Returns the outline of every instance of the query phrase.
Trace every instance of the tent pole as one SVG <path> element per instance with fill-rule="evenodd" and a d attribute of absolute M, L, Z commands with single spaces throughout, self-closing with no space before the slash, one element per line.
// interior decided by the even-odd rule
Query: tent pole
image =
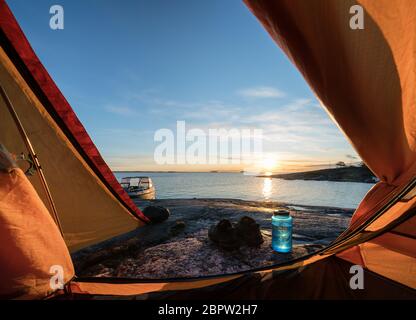
<path fill-rule="evenodd" d="M 0 93 L 17 127 L 32 158 L 37 171 L 38 171 L 40 180 L 43 187 L 46 193 L 48 200 L 50 206 L 56 223 L 63 238 L 64 236 L 61 224 L 58 215 L 56 207 L 54 202 L 48 185 L 41 166 L 33 147 L 27 134 L 8 96 L 3 87 L 0 84 Z"/>

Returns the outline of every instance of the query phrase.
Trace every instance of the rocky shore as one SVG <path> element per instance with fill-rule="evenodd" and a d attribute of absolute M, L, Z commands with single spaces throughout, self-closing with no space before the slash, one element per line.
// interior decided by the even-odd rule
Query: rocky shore
<path fill-rule="evenodd" d="M 320 249 L 331 242 L 348 226 L 353 210 L 328 207 L 300 206 L 274 202 L 263 202 L 223 199 L 169 199 L 141 202 L 136 203 L 142 208 L 150 204 L 168 207 L 171 213 L 169 219 L 159 224 L 145 226 L 136 230 L 129 239 L 124 239 L 104 248 L 77 254 L 74 258 L 78 276 L 114 277 L 152 279 L 201 276 L 232 273 L 270 265 L 306 255 Z M 220 249 L 209 240 L 207 235 L 209 227 L 222 219 L 228 219 L 235 222 L 243 216 L 249 216 L 256 220 L 260 227 L 265 242 L 258 248 L 242 247 L 233 251 L 225 251 Z M 276 208 L 290 208 L 294 219 L 293 234 L 294 250 L 289 254 L 279 254 L 271 250 L 271 214 Z"/>
<path fill-rule="evenodd" d="M 323 181 L 346 182 L 354 182 L 371 183 L 375 183 L 377 180 L 375 176 L 366 166 L 356 167 L 351 166 L 349 167 L 344 167 L 328 169 L 324 169 L 311 171 L 272 175 L 267 177 L 284 179 L 287 180 L 306 180 Z"/>

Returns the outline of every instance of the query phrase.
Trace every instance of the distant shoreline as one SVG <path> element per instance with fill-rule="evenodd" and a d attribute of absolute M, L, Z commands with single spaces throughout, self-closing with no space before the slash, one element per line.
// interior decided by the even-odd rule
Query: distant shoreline
<path fill-rule="evenodd" d="M 378 181 L 374 174 L 365 166 L 355 167 L 357 166 L 349 166 L 347 167 L 341 167 L 335 168 L 314 170 L 308 171 L 287 173 L 271 174 L 256 174 L 251 175 L 264 178 L 277 178 L 287 180 L 323 181 L 342 182 L 376 183 Z M 245 173 L 242 171 L 218 171 L 214 170 L 210 171 L 156 171 L 134 170 L 116 170 L 112 173 L 178 173 L 182 174 L 205 173 Z"/>
<path fill-rule="evenodd" d="M 281 174 L 265 175 L 261 175 L 258 177 L 277 178 L 288 180 L 304 180 L 321 181 L 344 182 L 352 182 L 371 183 L 375 183 L 378 181 L 374 174 L 365 166 L 357 167 L 349 166 L 351 167 L 344 167 L 328 169 L 324 169 L 311 171 L 291 173 Z"/>
<path fill-rule="evenodd" d="M 134 172 L 141 173 L 242 173 L 245 171 L 237 171 L 239 170 L 233 171 L 222 171 L 218 170 L 206 171 L 155 171 L 149 170 L 151 171 L 141 170 L 112 170 L 113 173 L 130 173 Z"/>

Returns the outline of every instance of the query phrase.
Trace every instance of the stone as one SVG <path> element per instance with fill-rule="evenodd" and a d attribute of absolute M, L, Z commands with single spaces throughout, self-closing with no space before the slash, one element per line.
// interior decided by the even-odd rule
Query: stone
<path fill-rule="evenodd" d="M 160 223 L 168 219 L 170 215 L 170 213 L 169 209 L 161 206 L 147 206 L 142 211 L 145 216 L 149 219 L 152 224 L 155 224 Z"/>
<path fill-rule="evenodd" d="M 185 222 L 181 220 L 177 220 L 173 226 L 171 227 L 170 231 L 170 235 L 174 237 L 175 236 L 179 235 L 186 227 L 186 223 Z"/>

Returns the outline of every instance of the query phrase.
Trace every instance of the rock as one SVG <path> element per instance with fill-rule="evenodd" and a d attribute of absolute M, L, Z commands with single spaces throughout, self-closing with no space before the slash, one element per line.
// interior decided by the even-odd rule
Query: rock
<path fill-rule="evenodd" d="M 139 251 L 140 249 L 140 243 L 138 239 L 134 238 L 129 240 L 126 243 L 125 250 L 127 255 L 133 255 Z"/>
<path fill-rule="evenodd" d="M 182 232 L 185 228 L 186 226 L 185 222 L 181 220 L 177 220 L 173 226 L 171 227 L 170 232 L 171 236 L 176 236 Z"/>
<path fill-rule="evenodd" d="M 76 269 L 85 269 L 89 268 L 93 266 L 99 265 L 99 263 L 109 257 L 109 253 L 102 250 L 90 254 L 83 258 L 82 263 L 78 263 L 77 267 L 79 267 Z"/>
<path fill-rule="evenodd" d="M 101 265 L 102 265 L 106 268 L 112 269 L 116 268 L 120 264 L 120 260 L 118 259 L 110 259 L 108 260 L 107 260 L 101 263 Z"/>
<path fill-rule="evenodd" d="M 155 224 L 160 223 L 166 220 L 167 220 L 170 215 L 170 211 L 166 208 L 161 206 L 148 206 L 143 210 L 143 214 L 150 220 L 152 224 Z"/>
<path fill-rule="evenodd" d="M 121 255 L 124 251 L 124 250 L 123 246 L 119 245 L 120 246 L 116 246 L 110 249 L 109 252 L 110 255 L 113 256 Z"/>
<path fill-rule="evenodd" d="M 113 270 L 113 269 L 107 267 L 103 264 L 100 263 L 90 268 L 84 275 L 85 276 L 103 277 L 107 277 L 110 276 Z"/>

